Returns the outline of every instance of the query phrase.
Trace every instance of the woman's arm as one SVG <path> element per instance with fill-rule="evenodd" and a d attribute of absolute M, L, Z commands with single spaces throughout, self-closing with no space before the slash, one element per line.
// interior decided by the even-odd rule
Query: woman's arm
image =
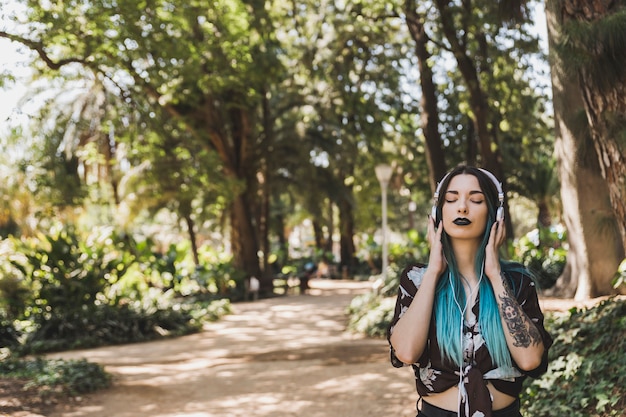
<path fill-rule="evenodd" d="M 513 359 L 519 368 L 523 371 L 531 371 L 537 368 L 541 365 L 545 347 L 539 330 L 525 312 L 516 299 L 505 275 L 501 272 L 499 279 L 493 279 L 492 283 L 499 308 L 502 323 L 509 350 Z"/>
<path fill-rule="evenodd" d="M 525 312 L 518 302 L 510 286 L 506 277 L 501 271 L 498 253 L 498 249 L 505 240 L 505 228 L 502 219 L 493 225 L 486 250 L 485 267 L 485 273 L 491 282 L 499 309 L 505 336 L 512 358 L 522 371 L 532 371 L 541 365 L 545 347 L 539 330 Z"/>
<path fill-rule="evenodd" d="M 442 221 L 435 230 L 435 220 L 430 217 L 428 227 L 428 238 L 431 248 L 428 266 L 424 273 L 420 284 L 410 305 L 391 329 L 391 334 L 389 340 L 397 358 L 405 364 L 414 364 L 422 354 L 426 345 L 434 303 L 435 290 L 440 275 L 446 269 L 446 264 L 442 249 L 441 238 L 443 227 Z"/>
<path fill-rule="evenodd" d="M 422 282 L 411 303 L 407 309 L 395 324 L 391 330 L 391 335 L 389 340 L 397 358 L 402 362 L 406 364 L 415 364 L 423 352 L 427 342 L 430 323 L 434 301 L 434 296 L 438 275 L 429 268 L 427 268 L 424 274 Z"/>

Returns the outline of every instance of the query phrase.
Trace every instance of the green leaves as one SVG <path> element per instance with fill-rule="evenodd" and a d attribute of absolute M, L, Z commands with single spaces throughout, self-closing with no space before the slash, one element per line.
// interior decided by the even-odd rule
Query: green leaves
<path fill-rule="evenodd" d="M 92 392 L 110 386 L 111 376 L 99 365 L 82 360 L 47 360 L 39 358 L 35 359 L 22 361 L 11 359 L 0 361 L 0 372 L 4 377 L 26 378 L 31 380 L 28 386 L 37 388 L 39 395 L 44 396 L 57 395 L 61 393 L 69 395 L 77 395 Z"/>
<path fill-rule="evenodd" d="M 622 319 L 626 314 L 626 300 L 609 299 L 592 308 L 583 310 L 574 309 L 566 314 L 548 316 L 548 329 L 556 340 L 550 352 L 549 372 L 540 379 L 529 382 L 522 398 L 527 417 L 545 417 L 557 415 L 582 416 L 621 416 L 626 404 L 626 395 L 622 389 L 626 384 L 626 363 L 623 359 L 623 354 L 626 350 L 626 323 Z M 555 406 L 558 411 L 555 415 Z"/>
<path fill-rule="evenodd" d="M 594 16 L 587 16 L 587 19 L 583 19 L 578 16 L 568 16 L 574 18 L 564 22 L 562 29 L 563 33 L 561 41 L 555 45 L 555 49 L 571 71 L 583 69 L 589 73 L 591 77 L 604 92 L 609 92 L 618 84 L 624 82 L 624 76 L 623 69 L 626 63 L 626 8 L 615 5 L 614 10 L 605 10 L 606 15 Z"/>

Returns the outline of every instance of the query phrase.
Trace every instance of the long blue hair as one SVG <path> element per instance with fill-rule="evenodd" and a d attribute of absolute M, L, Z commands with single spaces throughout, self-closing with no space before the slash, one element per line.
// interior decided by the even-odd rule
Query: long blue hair
<path fill-rule="evenodd" d="M 511 367 L 513 362 L 507 345 L 497 303 L 491 283 L 484 275 L 485 248 L 488 242 L 491 229 L 494 222 L 498 205 L 497 188 L 490 178 L 477 168 L 462 165 L 457 167 L 446 176 L 442 182 L 440 195 L 444 196 L 451 179 L 455 176 L 461 174 L 469 174 L 476 177 L 483 192 L 488 206 L 488 219 L 485 231 L 475 259 L 477 277 L 482 277 L 478 288 L 480 300 L 479 305 L 478 322 L 484 340 L 493 362 L 499 367 Z M 434 311 L 438 344 L 442 357 L 460 366 L 463 362 L 463 351 L 461 337 L 462 307 L 466 305 L 466 296 L 456 261 L 448 235 L 444 232 L 442 236 L 443 252 L 448 264 L 447 269 L 440 278 L 436 290 L 434 304 Z M 437 220 L 441 221 L 441 208 L 445 199 L 440 197 L 437 206 Z M 512 268 L 513 264 L 500 260 L 502 270 L 506 272 Z M 510 283 L 514 289 L 513 282 Z"/>

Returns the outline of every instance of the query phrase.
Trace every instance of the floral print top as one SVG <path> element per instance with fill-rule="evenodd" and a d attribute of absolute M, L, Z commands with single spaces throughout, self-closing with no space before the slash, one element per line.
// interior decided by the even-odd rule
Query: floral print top
<path fill-rule="evenodd" d="M 548 350 L 552 343 L 552 339 L 543 326 L 544 319 L 539 304 L 536 289 L 530 277 L 517 272 L 507 272 L 507 276 L 513 280 L 517 301 L 528 316 L 536 325 L 542 338 L 545 349 L 541 365 L 533 371 L 523 372 L 515 366 L 509 369 L 499 368 L 493 363 L 478 325 L 479 297 L 472 307 L 470 318 L 464 322 L 463 341 L 464 363 L 462 368 L 442 357 L 437 340 L 433 314 L 429 331 L 429 339 L 426 349 L 416 363 L 411 364 L 414 371 L 417 391 L 420 397 L 426 397 L 430 394 L 443 392 L 454 386 L 458 386 L 461 394 L 461 417 L 474 417 L 491 416 L 491 398 L 487 386 L 488 381 L 499 391 L 517 398 L 521 392 L 523 379 L 527 376 L 538 377 L 546 371 Z M 389 327 L 387 335 L 388 341 L 396 323 L 408 308 L 421 284 L 426 268 L 424 264 L 413 264 L 404 269 L 401 275 L 394 315 Z M 399 360 L 390 344 L 391 363 L 395 368 L 406 365 Z"/>

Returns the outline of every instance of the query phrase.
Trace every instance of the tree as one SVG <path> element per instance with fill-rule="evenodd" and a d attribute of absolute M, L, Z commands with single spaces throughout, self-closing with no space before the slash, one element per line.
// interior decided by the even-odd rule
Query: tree
<path fill-rule="evenodd" d="M 270 252 L 286 249 L 285 227 L 292 213 L 313 219 L 318 247 L 330 243 L 332 230 L 340 230 L 342 263 L 350 268 L 356 253 L 358 232 L 373 232 L 381 220 L 369 209 L 378 202 L 378 185 L 373 175 L 375 163 L 397 159 L 393 189 L 402 189 L 399 199 L 430 200 L 432 188 L 453 161 L 479 162 L 503 178 L 512 178 L 509 190 L 524 193 L 544 204 L 547 190 L 530 190 L 534 176 L 535 152 L 547 152 L 549 142 L 542 101 L 527 78 L 532 63 L 527 58 L 538 50 L 537 39 L 527 31 L 528 16 L 521 14 L 515 26 L 501 13 L 502 5 L 487 1 L 380 2 L 371 0 L 348 3 L 302 1 L 298 3 L 228 0 L 207 3 L 159 0 L 147 3 L 122 0 L 113 7 L 97 2 L 31 3 L 29 18 L 14 34 L 0 31 L 0 35 L 29 46 L 40 57 L 33 66 L 52 75 L 79 66 L 92 75 L 107 93 L 116 96 L 96 119 L 100 140 L 115 139 L 114 147 L 97 147 L 97 157 L 108 154 L 107 168 L 120 161 L 121 147 L 127 151 L 125 158 L 134 168 L 148 169 L 146 177 L 124 182 L 127 190 L 149 190 L 153 198 L 142 201 L 177 212 L 191 235 L 206 216 L 220 217 L 216 207 L 225 208 L 224 230 L 229 232 L 237 268 L 260 278 L 264 290 L 271 286 Z M 124 172 L 110 170 L 113 190 Z M 420 71 L 419 81 L 410 70 L 413 62 Z M 160 187 L 148 187 L 147 180 L 158 183 Z"/>
<path fill-rule="evenodd" d="M 417 4 L 411 0 L 404 3 L 407 24 L 415 42 L 420 76 L 422 121 L 421 128 L 424 133 L 431 174 L 435 176 L 431 186 L 442 177 L 447 165 L 440 155 L 442 145 L 447 160 L 452 162 L 465 161 L 471 164 L 477 163 L 490 170 L 503 182 L 505 191 L 509 191 L 507 181 L 513 181 L 511 190 L 528 192 L 534 179 L 524 173 L 535 171 L 536 167 L 544 163 L 545 158 L 530 158 L 528 149 L 550 151 L 545 144 L 551 142 L 545 118 L 545 107 L 538 87 L 534 87 L 528 79 L 532 66 L 531 56 L 541 59 L 537 37 L 528 30 L 529 18 L 524 2 L 494 2 L 472 1 L 456 2 L 443 0 Z M 511 220 L 507 215 L 508 236 L 513 236 Z M 435 92 L 432 87 L 433 79 L 442 80 Z M 430 61 L 438 63 L 431 67 Z M 453 61 L 457 67 L 449 65 Z"/>
<path fill-rule="evenodd" d="M 602 174 L 608 185 L 611 202 L 621 236 L 622 247 L 626 247 L 626 158 L 626 70 L 626 1 L 581 1 L 565 0 L 556 4 L 555 16 L 563 35 L 555 45 L 557 52 L 567 65 L 571 65 L 576 75 L 581 93 L 594 147 Z"/>
<path fill-rule="evenodd" d="M 591 127 L 585 114 L 585 104 L 579 78 L 575 71 L 570 71 L 571 65 L 566 56 L 560 52 L 559 46 L 567 36 L 562 25 L 561 8 L 562 3 L 548 2 L 546 6 L 551 52 L 551 67 L 557 140 L 555 148 L 561 184 L 561 197 L 563 204 L 563 218 L 568 231 L 569 248 L 566 267 L 564 272 L 557 283 L 557 290 L 566 296 L 574 295 L 578 300 L 614 292 L 611 281 L 624 254 L 621 246 L 615 217 L 611 209 L 609 188 L 601 173 L 599 161 L 592 150 L 594 148 Z"/>
<path fill-rule="evenodd" d="M 298 21 L 296 27 L 300 39 L 309 39 L 303 51 L 301 62 L 308 77 L 305 87 L 307 92 L 303 118 L 308 120 L 305 139 L 310 145 L 311 164 L 316 166 L 317 177 L 327 185 L 324 197 L 329 197 L 329 207 L 337 207 L 341 265 L 351 271 L 355 265 L 356 247 L 354 236 L 359 228 L 367 228 L 364 224 L 357 224 L 359 205 L 359 192 L 366 179 L 373 178 L 375 161 L 382 158 L 382 149 L 391 136 L 385 129 L 392 112 L 401 107 L 401 98 L 398 94 L 401 70 L 397 62 L 404 59 L 404 32 L 399 18 L 388 10 L 388 5 L 374 1 L 341 4 L 332 2 L 323 2 L 318 6 L 310 5 L 319 12 L 308 16 L 307 21 Z M 320 207 L 316 212 L 321 214 L 330 210 Z M 322 196 L 316 196 L 318 202 L 327 204 Z"/>
<path fill-rule="evenodd" d="M 415 0 L 405 0 L 404 8 L 408 29 L 415 44 L 415 54 L 418 60 L 421 94 L 420 104 L 421 110 L 421 128 L 424 133 L 425 149 L 429 171 L 431 193 L 435 192 L 437 184 L 447 171 L 447 167 L 445 162 L 442 141 L 439 131 L 439 116 L 437 88 L 433 80 L 433 73 L 430 62 L 431 56 L 429 45 L 430 40 L 425 29 L 426 18 L 423 13 L 418 10 Z"/>
<path fill-rule="evenodd" d="M 143 122 L 155 130 L 160 120 L 155 117 L 154 107 L 159 107 L 188 131 L 190 138 L 220 156 L 222 175 L 245 185 L 238 194 L 232 196 L 230 211 L 231 239 L 236 266 L 250 275 L 259 275 L 258 242 L 253 213 L 257 166 L 253 156 L 259 134 L 255 122 L 262 94 L 273 83 L 278 83 L 281 65 L 276 58 L 276 43 L 272 38 L 272 23 L 262 1 L 252 7 L 236 2 L 223 5 L 213 3 L 208 7 L 195 3 L 159 1 L 148 5 L 131 1 L 121 1 L 112 6 L 94 3 L 74 2 L 34 4 L 28 9 L 30 30 L 21 30 L 27 37 L 4 32 L 0 35 L 21 43 L 36 51 L 41 62 L 53 71 L 75 63 L 90 69 L 127 99 L 135 103 L 136 110 L 142 113 Z"/>
<path fill-rule="evenodd" d="M 368 154 L 378 154 L 388 134 L 383 127 L 389 110 L 399 105 L 397 60 L 404 55 L 401 20 L 387 13 L 386 5 L 378 3 L 336 5 L 332 2 L 303 2 L 298 5 L 260 1 L 250 4 L 238 1 L 186 2 L 161 0 L 147 4 L 128 1 L 116 2 L 115 7 L 95 2 L 66 2 L 62 4 L 29 4 L 28 19 L 13 33 L 0 34 L 35 50 L 39 57 L 35 66 L 54 75 L 74 64 L 86 68 L 127 106 L 141 134 L 127 134 L 115 124 L 115 138 L 124 141 L 130 151 L 127 158 L 139 172 L 150 173 L 143 181 L 125 180 L 125 190 L 151 189 L 153 197 L 142 200 L 153 208 L 166 206 L 179 212 L 193 234 L 191 210 L 193 202 L 175 183 L 179 181 L 186 185 L 191 175 L 203 176 L 192 182 L 234 184 L 219 195 L 228 202 L 229 231 L 236 266 L 250 275 L 258 275 L 265 290 L 271 283 L 266 271 L 260 273 L 259 252 L 265 267 L 272 247 L 268 234 L 272 229 L 272 204 L 280 200 L 282 180 L 323 168 L 315 165 L 326 155 L 330 166 L 325 168 L 315 216 L 331 222 L 333 206 L 340 208 L 344 261 L 350 263 L 355 253 L 354 241 L 356 200 L 350 182 L 361 176 L 361 171 L 374 170 Z M 99 126 L 121 119 L 129 124 L 127 116 L 107 109 Z M 218 161 L 206 170 L 202 169 L 201 154 Z M 288 163 L 276 158 L 295 146 L 299 151 L 288 155 Z M 179 167 L 182 160 L 189 164 L 175 173 L 162 167 Z M 160 187 L 146 187 L 146 179 L 159 181 Z M 312 169 L 294 170 L 294 166 L 310 165 Z M 304 184 L 306 177 L 293 180 Z"/>

